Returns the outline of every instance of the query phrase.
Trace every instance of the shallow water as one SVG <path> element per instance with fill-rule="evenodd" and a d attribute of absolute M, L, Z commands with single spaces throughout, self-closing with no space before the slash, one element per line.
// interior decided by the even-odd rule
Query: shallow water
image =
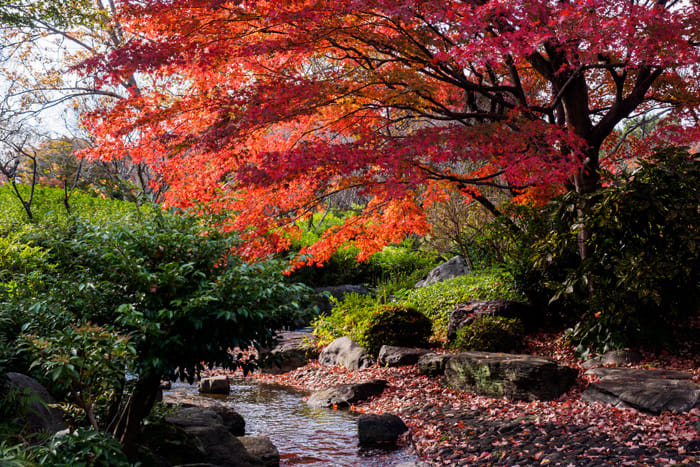
<path fill-rule="evenodd" d="M 405 449 L 388 451 L 379 449 L 366 449 L 358 447 L 357 426 L 358 414 L 345 410 L 334 410 L 309 407 L 302 399 L 306 393 L 288 387 L 259 384 L 243 378 L 231 380 L 231 393 L 227 396 L 214 396 L 219 402 L 231 406 L 244 417 L 246 424 L 246 435 L 267 435 L 280 452 L 281 465 L 328 466 L 362 466 L 369 467 L 392 466 L 398 463 L 417 460 L 414 456 Z M 196 387 L 187 385 L 175 384 L 173 390 L 196 393 Z"/>

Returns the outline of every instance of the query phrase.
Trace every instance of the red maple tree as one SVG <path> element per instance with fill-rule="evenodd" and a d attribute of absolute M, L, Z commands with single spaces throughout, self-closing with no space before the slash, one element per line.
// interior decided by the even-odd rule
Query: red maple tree
<path fill-rule="evenodd" d="M 610 153 L 625 158 L 645 145 L 619 145 L 619 123 L 637 115 L 665 113 L 658 131 L 666 142 L 680 143 L 697 139 L 700 71 L 700 7 L 697 2 L 622 0 L 471 0 L 349 0 L 226 1 L 222 0 L 150 0 L 121 3 L 121 21 L 137 38 L 121 50 L 86 62 L 88 69 L 100 71 L 105 84 L 136 73 L 151 84 L 86 119 L 98 142 L 90 155 L 107 159 L 129 151 L 134 160 L 147 162 L 168 183 L 167 204 L 185 206 L 202 203 L 210 209 L 235 213 L 226 227 L 241 231 L 247 239 L 243 253 L 256 257 L 285 247 L 295 219 L 310 214 L 321 200 L 345 190 L 355 190 L 372 200 L 342 226 L 327 231 L 320 242 L 300 254 L 299 262 L 322 262 L 338 247 L 351 242 L 361 249 L 361 258 L 410 233 L 425 233 L 429 229 L 424 209 L 456 188 L 498 216 L 500 208 L 483 193 L 483 186 L 500 188 L 521 199 L 534 199 L 567 188 L 588 194 L 599 187 L 601 158 Z M 586 256 L 585 232 L 579 249 Z"/>

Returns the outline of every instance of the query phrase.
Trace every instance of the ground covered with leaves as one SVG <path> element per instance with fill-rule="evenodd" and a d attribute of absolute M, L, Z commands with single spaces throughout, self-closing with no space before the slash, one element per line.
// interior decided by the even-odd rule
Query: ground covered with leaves
<path fill-rule="evenodd" d="M 581 392 L 588 383 L 578 360 L 574 358 L 572 350 L 550 333 L 530 337 L 528 352 L 549 357 L 580 370 L 578 382 L 569 392 L 555 401 L 523 402 L 490 398 L 447 388 L 436 378 L 419 375 L 414 367 L 390 368 L 373 368 L 351 371 L 341 367 L 320 367 L 316 361 L 284 375 L 252 375 L 262 381 L 287 385 L 308 390 L 317 390 L 333 385 L 379 378 L 387 380 L 389 385 L 382 395 L 353 406 L 352 410 L 367 413 L 395 413 L 403 419 L 411 431 L 403 442 L 411 446 L 421 460 L 432 465 L 564 465 L 587 466 L 612 465 L 697 465 L 700 461 L 700 409 L 683 414 L 665 412 L 657 416 L 644 414 L 631 409 L 619 409 L 597 403 L 586 403 L 581 400 Z M 644 362 L 634 366 L 641 368 L 668 368 L 691 372 L 696 382 L 700 382 L 700 368 L 694 355 L 680 356 L 644 354 Z"/>

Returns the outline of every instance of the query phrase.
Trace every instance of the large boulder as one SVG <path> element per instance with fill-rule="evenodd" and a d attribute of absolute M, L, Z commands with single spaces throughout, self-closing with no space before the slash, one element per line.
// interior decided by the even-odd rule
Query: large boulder
<path fill-rule="evenodd" d="M 485 352 L 464 352 L 454 356 L 447 361 L 445 372 L 446 382 L 450 387 L 492 397 L 529 401 L 536 400 L 553 400 L 565 393 L 575 382 L 578 370 L 568 367 L 559 365 L 552 359 L 528 355 L 491 353 Z"/>
<path fill-rule="evenodd" d="M 501 299 L 495 299 L 493 300 L 471 300 L 464 304 L 458 305 L 451 311 L 448 322 L 447 338 L 450 342 L 455 339 L 457 331 L 463 327 L 469 325 L 477 319 L 486 316 L 495 316 L 507 318 L 518 318 L 523 324 L 526 330 L 530 331 L 535 329 L 541 324 L 542 314 L 537 311 L 534 307 L 524 302 Z"/>
<path fill-rule="evenodd" d="M 418 368 L 418 373 L 422 375 L 431 376 L 441 376 L 445 374 L 446 362 L 453 356 L 450 354 L 444 354 L 428 353 L 419 358 L 416 364 Z"/>
<path fill-rule="evenodd" d="M 373 396 L 381 394 L 387 385 L 387 381 L 375 379 L 367 382 L 350 384 L 342 384 L 320 390 L 311 394 L 306 403 L 313 407 L 329 408 L 334 407 L 341 408 L 350 406 L 351 404 L 365 400 Z"/>
<path fill-rule="evenodd" d="M 391 367 L 400 366 L 404 366 L 416 364 L 420 357 L 431 352 L 425 349 L 402 347 L 383 345 L 380 350 L 377 361 L 380 366 L 387 366 Z"/>
<path fill-rule="evenodd" d="M 430 271 L 425 280 L 418 281 L 415 285 L 417 288 L 422 287 L 459 276 L 468 274 L 470 271 L 465 259 L 461 256 L 457 255 L 446 262 L 439 265 Z"/>
<path fill-rule="evenodd" d="M 151 422 L 145 424 L 141 431 L 139 439 L 139 444 L 147 447 L 150 452 L 146 456 L 150 457 L 150 463 L 160 466 L 177 465 L 186 465 L 196 463 L 200 463 L 206 458 L 207 454 L 198 438 L 190 435 L 181 428 L 175 425 L 165 422 Z"/>
<path fill-rule="evenodd" d="M 182 430 L 188 435 L 195 438 L 205 455 L 197 462 L 208 463 L 224 467 L 248 467 L 257 466 L 262 467 L 267 465 L 262 459 L 253 455 L 246 450 L 242 442 L 230 432 L 230 427 L 224 424 L 224 418 L 213 409 L 193 406 L 180 409 L 172 415 L 165 418 L 166 422 L 177 427 Z"/>
<path fill-rule="evenodd" d="M 633 408 L 647 413 L 658 414 L 666 410 L 681 412 L 687 412 L 700 406 L 700 385 L 693 382 L 691 374 L 672 370 L 648 370 L 629 368 L 611 368 L 601 367 L 588 370 L 585 374 L 599 378 L 597 382 L 591 383 L 583 392 L 582 399 L 588 402 L 600 402 L 620 408 Z"/>
<path fill-rule="evenodd" d="M 197 425 L 222 424 L 233 436 L 243 436 L 245 433 L 245 422 L 242 416 L 236 412 L 233 408 L 218 404 L 207 407 L 203 407 L 192 405 L 179 408 L 172 414 L 165 418 L 167 422 L 178 426 Z"/>
<path fill-rule="evenodd" d="M 332 305 L 326 295 L 329 295 L 338 301 L 342 301 L 347 294 L 368 295 L 370 292 L 364 286 L 358 285 L 340 285 L 336 286 L 332 286 L 316 288 L 314 291 L 317 295 L 316 302 L 319 308 L 321 314 L 327 314 L 332 310 Z"/>
<path fill-rule="evenodd" d="M 23 392 L 29 400 L 24 414 L 20 414 L 21 422 L 25 427 L 25 434 L 44 432 L 52 434 L 68 428 L 63 421 L 63 412 L 59 409 L 55 407 L 51 407 L 50 404 L 56 404 L 56 400 L 52 397 L 44 386 L 35 379 L 29 376 L 23 374 L 12 372 L 7 373 L 8 385 L 10 389 Z"/>
<path fill-rule="evenodd" d="M 250 454 L 261 459 L 264 463 L 265 467 L 278 467 L 280 463 L 280 455 L 278 450 L 267 436 L 246 436 L 244 437 L 239 437 L 238 439 Z"/>
<path fill-rule="evenodd" d="M 327 346 L 320 354 L 318 360 L 320 365 L 331 366 L 343 366 L 351 370 L 371 367 L 374 362 L 371 356 L 358 344 L 349 337 L 345 336 L 337 339 Z"/>
<path fill-rule="evenodd" d="M 398 416 L 391 414 L 363 414 L 358 419 L 358 434 L 360 445 L 394 445 L 400 435 L 408 430 L 404 422 Z"/>
<path fill-rule="evenodd" d="M 305 365 L 311 360 L 318 357 L 318 351 L 313 343 L 314 337 L 310 332 L 292 331 L 283 331 L 278 333 L 276 346 L 269 353 L 261 368 L 262 373 L 280 374 L 288 372 Z"/>
<path fill-rule="evenodd" d="M 203 378 L 199 384 L 199 393 L 208 394 L 217 394 L 228 395 L 230 392 L 230 387 L 228 377 L 224 376 L 215 376 L 213 377 Z"/>

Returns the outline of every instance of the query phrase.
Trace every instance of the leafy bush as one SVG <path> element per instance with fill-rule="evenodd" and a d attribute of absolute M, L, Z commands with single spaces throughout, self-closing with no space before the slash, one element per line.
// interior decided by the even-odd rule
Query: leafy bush
<path fill-rule="evenodd" d="M 130 465 L 125 454 L 122 452 L 120 442 L 110 435 L 85 428 L 80 428 L 63 436 L 54 436 L 47 448 L 38 458 L 40 464 L 61 467 L 91 466 L 100 467 L 126 467 Z"/>
<path fill-rule="evenodd" d="M 370 296 L 351 293 L 346 295 L 343 301 L 339 302 L 332 299 L 333 307 L 330 314 L 316 318 L 312 323 L 313 333 L 317 339 L 316 343 L 320 346 L 324 346 L 329 344 L 334 340 L 340 337 L 349 336 L 355 341 L 359 341 L 368 325 L 370 319 L 381 305 L 376 299 Z"/>
<path fill-rule="evenodd" d="M 366 329 L 362 333 L 358 343 L 364 347 L 370 355 L 377 356 L 382 345 L 411 347 L 426 346 L 431 333 L 432 325 L 429 319 L 413 308 L 397 304 L 390 304 L 379 307 L 368 320 Z"/>
<path fill-rule="evenodd" d="M 452 347 L 458 350 L 469 351 L 504 352 L 509 352 L 522 347 L 523 339 L 525 334 L 524 327 L 518 318 L 508 318 L 493 316 L 485 316 L 475 320 L 471 323 L 459 329 Z"/>
<path fill-rule="evenodd" d="M 545 272 L 553 260 L 571 255 L 577 249 L 578 233 L 584 225 L 591 235 L 588 243 L 592 252 L 586 260 L 574 265 L 567 271 L 562 282 L 548 284 L 553 302 L 565 300 L 578 306 L 572 309 L 579 313 L 572 335 L 582 353 L 589 345 L 601 351 L 633 345 L 673 345 L 672 328 L 685 327 L 697 310 L 700 288 L 698 271 L 700 264 L 700 211 L 700 160 L 681 149 L 669 148 L 658 152 L 651 162 L 640 162 L 640 168 L 627 178 L 619 178 L 597 193 L 582 199 L 571 193 L 560 200 L 556 228 L 547 240 L 538 244 L 535 265 Z M 584 219 L 579 219 L 577 209 L 583 209 Z"/>
<path fill-rule="evenodd" d="M 427 286 L 411 290 L 404 295 L 405 302 L 414 307 L 433 322 L 433 334 L 436 339 L 444 342 L 446 338 L 449 315 L 455 306 L 472 299 L 486 300 L 499 298 L 515 300 L 522 299 L 522 296 L 515 291 L 511 274 L 504 270 L 495 268 L 481 271 L 476 271 L 470 274 L 443 281 Z"/>

